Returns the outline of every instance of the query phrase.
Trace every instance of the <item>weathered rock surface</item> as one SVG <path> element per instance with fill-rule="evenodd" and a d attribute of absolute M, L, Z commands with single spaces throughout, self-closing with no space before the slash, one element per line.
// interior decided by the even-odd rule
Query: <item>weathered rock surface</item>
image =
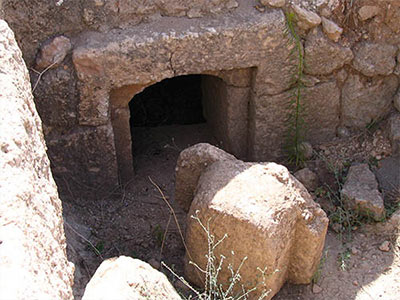
<path fill-rule="evenodd" d="M 225 263 L 219 274 L 220 282 L 227 288 L 231 274 L 226 265 L 230 262 L 235 271 L 244 257 L 248 257 L 240 270 L 241 280 L 246 290 L 257 285 L 257 290 L 250 296 L 256 300 L 264 290 L 271 290 L 266 299 L 272 298 L 286 281 L 301 284 L 309 283 L 321 257 L 328 221 L 325 214 L 318 204 L 314 203 L 307 191 L 288 171 L 285 167 L 272 163 L 246 163 L 236 160 L 217 161 L 207 168 L 201 176 L 188 216 L 196 215 L 215 237 L 215 242 L 226 234 L 229 236 L 215 249 L 215 256 L 218 261 L 221 255 L 225 256 Z M 204 286 L 202 277 L 188 261 L 193 261 L 202 268 L 205 268 L 208 241 L 205 233 L 196 220 L 188 217 L 186 240 L 188 248 L 185 259 L 185 273 L 187 278 L 199 286 Z M 262 277 L 257 268 L 265 271 L 265 281 L 262 285 Z"/>
<path fill-rule="evenodd" d="M 381 189 L 385 196 L 388 196 L 388 200 L 391 201 L 393 196 L 400 196 L 400 156 L 389 157 L 382 160 L 379 168 L 376 173 L 377 181 L 378 179 L 380 189 Z"/>
<path fill-rule="evenodd" d="M 316 143 L 326 141 L 336 136 L 336 129 L 339 125 L 340 105 L 340 91 L 335 81 L 330 82 L 324 82 L 309 88 L 304 88 L 304 99 L 303 97 L 305 111 L 304 118 L 307 125 L 306 139 L 312 143 Z"/>
<path fill-rule="evenodd" d="M 140 300 L 151 299 L 155 300 L 160 299 L 180 300 L 181 298 L 177 293 L 164 274 L 154 269 L 148 264 L 139 260 L 124 256 L 121 256 L 117 258 L 113 258 L 103 261 L 86 287 L 82 300 L 101 300 L 118 299 L 122 300 L 135 299 Z"/>
<path fill-rule="evenodd" d="M 282 7 L 286 4 L 286 0 L 262 0 L 259 2 L 263 5 L 274 7 Z"/>
<path fill-rule="evenodd" d="M 307 30 L 314 27 L 318 26 L 321 22 L 321 18 L 315 13 L 309 10 L 307 10 L 297 5 L 293 5 L 293 9 L 296 15 L 297 15 L 298 21 L 297 25 L 301 28 Z"/>
<path fill-rule="evenodd" d="M 212 76 L 204 76 L 201 81 L 202 89 L 203 114 L 209 127 L 211 128 L 213 135 L 218 141 L 223 149 L 239 158 L 246 158 L 247 154 L 247 139 L 248 117 L 247 112 L 250 99 L 251 88 L 247 87 L 245 88 L 230 86 L 220 79 Z"/>
<path fill-rule="evenodd" d="M 67 257 L 76 267 L 74 272 L 73 295 L 74 299 L 81 299 L 84 293 L 85 288 L 90 279 L 92 274 L 88 273 L 86 268 L 80 267 L 92 264 L 97 265 L 97 257 L 93 257 L 93 251 L 90 247 L 89 249 L 87 241 L 91 238 L 91 228 L 84 225 L 77 215 L 71 214 L 66 215 L 66 212 L 70 210 L 70 204 L 64 200 L 63 206 L 64 228 L 67 244 Z"/>
<path fill-rule="evenodd" d="M 41 71 L 49 67 L 57 67 L 64 59 L 70 49 L 71 50 L 72 46 L 70 41 L 68 37 L 62 36 L 58 36 L 42 46 L 39 55 L 36 60 L 36 68 Z"/>
<path fill-rule="evenodd" d="M 57 175 L 55 179 L 61 183 L 66 179 L 72 178 L 84 184 L 98 189 L 111 190 L 118 184 L 118 172 L 115 152 L 114 137 L 111 125 L 108 124 L 104 126 L 92 127 L 79 127 L 71 131 L 64 132 L 60 136 L 51 132 L 48 136 L 48 150 L 49 154 L 52 158 L 52 168 Z M 91 159 L 87 159 L 87 156 L 82 156 L 81 153 L 85 153 L 90 148 Z"/>
<path fill-rule="evenodd" d="M 393 102 L 394 106 L 398 111 L 399 113 L 400 111 L 400 89 L 399 89 L 394 98 Z"/>
<path fill-rule="evenodd" d="M 363 21 L 367 20 L 375 16 L 380 12 L 380 8 L 377 6 L 367 5 L 361 7 L 358 12 L 360 19 Z"/>
<path fill-rule="evenodd" d="M 331 41 L 324 35 L 320 29 L 316 29 L 308 33 L 305 44 L 305 72 L 312 75 L 322 75 L 331 73 L 333 71 L 342 67 L 353 59 L 353 54 L 350 49 L 342 46 Z"/>
<path fill-rule="evenodd" d="M 397 210 L 390 218 L 387 222 L 392 228 L 393 232 L 394 232 L 400 228 L 400 210 Z"/>
<path fill-rule="evenodd" d="M 189 210 L 191 203 L 194 197 L 199 178 L 205 169 L 216 161 L 235 160 L 237 159 L 235 157 L 218 148 L 206 143 L 200 143 L 186 149 L 181 152 L 178 158 L 176 169 L 175 200 L 186 212 Z"/>
<path fill-rule="evenodd" d="M 342 190 L 342 195 L 344 200 L 351 209 L 358 210 L 362 213 L 366 214 L 378 221 L 384 219 L 385 213 L 383 198 L 378 189 L 378 184 L 374 175 L 370 170 L 367 164 L 351 165 L 345 184 Z"/>
<path fill-rule="evenodd" d="M 46 154 L 46 148 L 43 137 L 41 122 L 35 108 L 29 82 L 29 75 L 13 34 L 6 22 L 0 19 L 0 171 L 0 284 L 0 299 L 72 299 L 72 283 L 73 265 L 68 262 L 66 256 L 66 246 L 63 225 L 61 202 L 50 169 L 50 164 Z"/>
<path fill-rule="evenodd" d="M 252 151 L 251 158 L 256 161 L 260 161 L 277 157 L 282 157 L 285 139 L 281 138 L 287 133 L 287 118 L 289 113 L 288 104 L 293 94 L 293 90 L 284 93 L 272 96 L 265 96 L 255 101 L 250 116 L 256 120 L 251 126 L 250 137 L 252 133 L 259 142 Z M 312 143 L 326 141 L 336 136 L 336 128 L 339 124 L 340 91 L 337 86 L 336 82 L 325 82 L 311 87 L 304 88 L 302 101 L 306 110 L 304 117 L 305 121 L 308 126 L 306 140 Z"/>
<path fill-rule="evenodd" d="M 387 10 L 385 17 L 385 22 L 393 32 L 397 35 L 400 31 L 400 4 L 398 1 L 397 1 L 390 2 L 390 5 L 388 5 Z"/>
<path fill-rule="evenodd" d="M 394 73 L 395 74 L 399 76 L 400 76 L 400 51 L 399 54 L 397 56 L 397 64 L 395 68 Z"/>
<path fill-rule="evenodd" d="M 372 121 L 378 120 L 386 115 L 390 111 L 392 101 L 397 89 L 398 81 L 397 77 L 393 75 L 381 78 L 376 77 L 369 81 L 358 75 L 351 74 L 348 78 L 345 83 L 342 90 L 342 119 L 345 126 L 363 128 Z"/>
<path fill-rule="evenodd" d="M 388 124 L 388 133 L 392 148 L 392 153 L 395 155 L 400 155 L 400 113 L 394 113 L 389 117 Z"/>
<path fill-rule="evenodd" d="M 53 128 L 60 128 L 64 131 L 77 125 L 77 115 L 78 93 L 76 87 L 76 78 L 73 74 L 72 68 L 66 69 L 61 66 L 55 69 L 51 69 L 47 71 L 40 77 L 40 82 L 37 74 L 31 71 L 31 80 L 33 85 L 37 83 L 34 93 L 36 99 L 35 103 L 39 114 L 43 120 L 43 124 L 46 128 L 45 134 Z"/>
<path fill-rule="evenodd" d="M 294 176 L 306 187 L 308 191 L 314 191 L 319 185 L 319 180 L 317 175 L 308 168 L 303 168 L 295 173 Z"/>
<path fill-rule="evenodd" d="M 388 44 L 368 43 L 362 43 L 357 45 L 354 50 L 355 56 L 352 64 L 354 68 L 362 73 L 367 76 L 386 75 L 393 73 L 394 68 L 396 65 L 396 59 L 397 47 Z"/>
<path fill-rule="evenodd" d="M 330 39 L 334 41 L 334 42 L 338 42 L 343 31 L 344 30 L 340 27 L 334 22 L 330 20 L 323 17 L 322 18 L 322 22 L 323 30 L 328 37 Z"/>

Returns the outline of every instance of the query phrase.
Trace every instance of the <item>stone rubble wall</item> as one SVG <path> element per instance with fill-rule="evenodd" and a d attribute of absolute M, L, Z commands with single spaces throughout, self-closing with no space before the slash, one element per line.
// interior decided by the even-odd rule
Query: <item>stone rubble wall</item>
<path fill-rule="evenodd" d="M 29 74 L 27 70 L 13 33 L 5 21 L 0 19 L 0 206 L 0 299 L 72 299 L 73 265 L 67 261 L 61 202 L 58 196 L 57 188 L 52 176 L 43 135 L 41 121 L 35 108 L 29 80 Z"/>
<path fill-rule="evenodd" d="M 116 184 L 118 175 L 118 152 L 129 152 L 128 148 L 123 151 L 118 150 L 114 142 L 116 121 L 111 118 L 123 111 L 126 120 L 128 108 L 113 104 L 112 93 L 123 93 L 126 86 L 130 92 L 123 97 L 128 99 L 148 86 L 163 79 L 186 74 L 214 74 L 230 86 L 229 81 L 220 71 L 251 70 L 251 74 L 243 75 L 243 79 L 251 84 L 229 89 L 236 105 L 223 108 L 228 116 L 223 132 L 246 139 L 247 149 L 228 140 L 223 142 L 249 160 L 275 160 L 283 155 L 282 148 L 286 129 L 287 101 L 291 94 L 290 85 L 296 63 L 290 53 L 293 46 L 283 34 L 286 24 L 284 12 L 293 11 L 297 17 L 297 29 L 302 39 L 305 58 L 306 87 L 303 92 L 306 108 L 307 140 L 313 143 L 324 142 L 342 134 L 362 130 L 368 123 L 385 118 L 394 109 L 393 100 L 399 88 L 400 64 L 400 2 L 387 0 L 378 1 L 370 0 L 349 1 L 329 0 L 258 0 L 172 1 L 104 0 L 82 1 L 75 0 L 29 1 L 3 0 L 4 13 L 15 32 L 31 72 L 32 84 L 36 84 L 39 75 L 33 70 L 44 71 L 43 61 L 55 63 L 42 76 L 34 92 L 35 101 L 42 119 L 53 170 L 57 178 L 71 178 L 89 185 L 102 186 Z M 238 107 L 248 110 L 246 118 L 236 112 Z M 233 116 L 239 116 L 243 121 L 236 128 Z M 244 101 L 244 93 L 250 100 Z"/>

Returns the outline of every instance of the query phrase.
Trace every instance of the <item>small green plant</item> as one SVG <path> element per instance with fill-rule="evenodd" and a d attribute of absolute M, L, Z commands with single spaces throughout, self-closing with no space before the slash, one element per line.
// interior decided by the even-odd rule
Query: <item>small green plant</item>
<path fill-rule="evenodd" d="M 379 164 L 379 162 L 377 158 L 373 156 L 370 156 L 368 160 L 368 164 L 370 169 L 374 169 L 378 168 Z"/>
<path fill-rule="evenodd" d="M 295 19 L 294 13 L 286 13 L 286 18 L 287 24 L 285 34 L 289 43 L 292 44 L 292 51 L 290 56 L 295 66 L 292 82 L 292 93 L 289 102 L 287 125 L 288 127 L 286 135 L 286 142 L 285 146 L 287 153 L 289 163 L 294 164 L 298 167 L 303 165 L 305 160 L 304 151 L 302 144 L 305 138 L 305 124 L 304 117 L 305 107 L 302 95 L 304 87 L 303 77 L 304 65 L 304 61 L 303 46 L 300 38 L 295 29 L 294 23 Z"/>
<path fill-rule="evenodd" d="M 105 242 L 101 240 L 102 241 L 98 241 L 95 245 L 91 243 L 87 245 L 87 249 L 93 251 L 95 254 L 103 259 L 102 256 L 102 255 L 104 251 L 105 246 Z"/>
<path fill-rule="evenodd" d="M 379 127 L 381 119 L 373 119 L 366 125 L 366 129 L 369 134 L 373 134 Z"/>
<path fill-rule="evenodd" d="M 154 228 L 153 230 L 153 234 L 156 240 L 159 247 L 161 247 L 162 243 L 163 243 L 164 235 L 164 231 L 158 223 Z"/>
<path fill-rule="evenodd" d="M 207 262 L 206 269 L 202 270 L 199 266 L 191 262 L 195 267 L 198 272 L 205 274 L 205 283 L 204 290 L 200 292 L 189 284 L 182 276 L 178 276 L 175 271 L 163 262 L 160 263 L 186 286 L 195 295 L 195 299 L 206 300 L 242 300 L 249 299 L 249 295 L 258 288 L 262 287 L 263 289 L 261 294 L 258 299 L 264 299 L 272 291 L 264 286 L 267 278 L 279 271 L 280 270 L 275 270 L 270 274 L 266 274 L 267 268 L 263 269 L 257 268 L 262 279 L 256 286 L 247 290 L 242 284 L 240 294 L 234 294 L 234 288 L 239 282 L 241 280 L 240 271 L 247 258 L 248 257 L 243 258 L 238 268 L 234 270 L 232 265 L 228 265 L 228 268 L 231 273 L 230 282 L 229 286 L 225 289 L 218 281 L 219 274 L 222 269 L 225 257 L 222 256 L 218 259 L 215 254 L 214 250 L 228 237 L 225 234 L 221 239 L 216 241 L 215 237 L 211 233 L 209 227 L 209 221 L 206 228 L 198 216 L 198 211 L 196 211 L 196 216 L 190 216 L 196 220 L 204 231 L 207 237 L 208 245 Z M 182 231 L 173 208 L 158 185 L 149 177 L 150 181 L 157 189 L 170 210 L 176 224 L 185 249 L 188 256 L 192 261 L 192 257 L 184 239 Z M 158 224 L 153 231 L 163 245 L 165 238 L 165 234 Z M 193 299 L 190 295 L 188 299 Z"/>
<path fill-rule="evenodd" d="M 349 261 L 351 257 L 351 252 L 349 248 L 346 248 L 344 251 L 339 253 L 338 258 L 339 265 L 341 270 L 343 271 L 347 270 Z"/>

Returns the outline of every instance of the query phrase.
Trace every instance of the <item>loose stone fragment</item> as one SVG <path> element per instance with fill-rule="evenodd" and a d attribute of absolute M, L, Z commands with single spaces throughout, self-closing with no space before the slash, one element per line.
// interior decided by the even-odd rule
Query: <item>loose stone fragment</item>
<path fill-rule="evenodd" d="M 260 0 L 261 4 L 267 6 L 267 5 L 273 7 L 282 7 L 286 4 L 286 0 Z"/>
<path fill-rule="evenodd" d="M 293 8 L 298 18 L 298 26 L 303 29 L 307 30 L 317 26 L 321 23 L 321 18 L 315 13 L 311 11 L 304 9 L 297 5 L 294 5 Z"/>
<path fill-rule="evenodd" d="M 379 250 L 383 252 L 389 252 L 390 250 L 390 243 L 389 241 L 385 241 L 379 246 Z"/>
<path fill-rule="evenodd" d="M 368 164 L 360 164 L 351 166 L 345 183 L 342 192 L 343 199 L 345 202 L 351 209 L 358 210 L 362 213 L 371 217 L 378 221 L 382 219 L 385 215 L 383 198 L 378 189 L 378 184 L 374 175 L 370 170 Z"/>
<path fill-rule="evenodd" d="M 360 8 L 358 12 L 360 19 L 363 21 L 367 20 L 375 16 L 380 12 L 380 8 L 376 6 L 364 6 Z"/>
<path fill-rule="evenodd" d="M 334 42 L 338 42 L 343 31 L 343 29 L 337 25 L 337 24 L 330 20 L 323 17 L 322 16 L 322 21 L 323 29 L 328 38 L 334 41 Z"/>
<path fill-rule="evenodd" d="M 43 70 L 49 66 L 56 67 L 63 61 L 68 52 L 72 47 L 70 40 L 64 36 L 58 36 L 45 45 L 41 48 L 40 53 L 36 61 L 36 67 L 39 71 Z"/>

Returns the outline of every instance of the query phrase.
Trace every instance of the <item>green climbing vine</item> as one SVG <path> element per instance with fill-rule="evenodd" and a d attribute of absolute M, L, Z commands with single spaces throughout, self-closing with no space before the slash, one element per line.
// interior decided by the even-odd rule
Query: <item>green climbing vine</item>
<path fill-rule="evenodd" d="M 291 96 L 290 95 L 289 103 L 287 125 L 287 130 L 285 148 L 287 155 L 289 164 L 294 164 L 298 167 L 303 165 L 305 159 L 304 156 L 304 149 L 303 144 L 305 136 L 306 126 L 304 119 L 305 105 L 303 99 L 304 80 L 303 82 L 304 61 L 303 46 L 301 40 L 294 27 L 295 15 L 292 13 L 286 13 L 286 17 L 287 25 L 285 33 L 290 44 L 292 44 L 292 51 L 290 56 L 294 66 L 293 73 Z"/>

